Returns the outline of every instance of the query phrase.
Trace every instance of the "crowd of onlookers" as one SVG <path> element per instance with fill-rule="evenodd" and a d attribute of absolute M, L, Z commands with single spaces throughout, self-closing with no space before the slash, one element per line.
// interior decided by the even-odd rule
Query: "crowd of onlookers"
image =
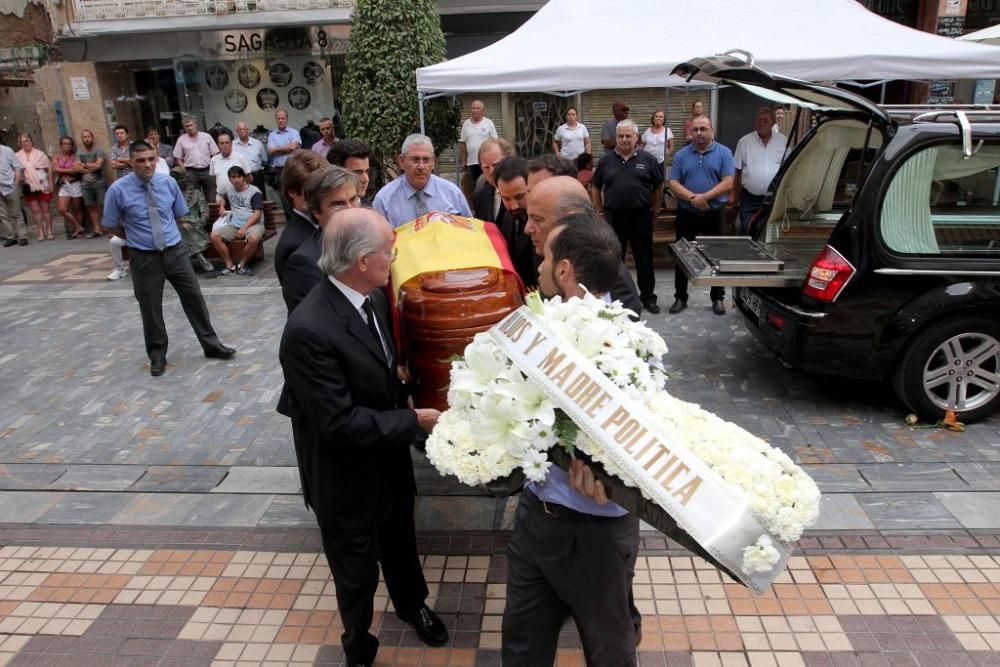
<path fill-rule="evenodd" d="M 591 134 L 572 106 L 553 135 L 552 153 L 527 162 L 516 156 L 512 145 L 500 137 L 481 100 L 474 100 L 460 131 L 459 163 L 464 173 L 461 188 L 435 174 L 435 150 L 428 138 L 413 134 L 402 146 L 398 160 L 400 176 L 373 194 L 368 192 L 369 149 L 361 142 L 337 139 L 331 118 L 320 119 L 318 132 L 305 140 L 280 108 L 275 115 L 276 127 L 265 136 L 254 137 L 246 121 L 237 122 L 233 131 L 218 124 L 209 132 L 202 131 L 193 117 L 183 119 L 183 131 L 173 146 L 161 140 L 159 130 L 148 127 L 142 139 L 158 152 L 157 170 L 175 177 L 190 211 L 178 219 L 186 252 L 197 270 L 216 271 L 203 253 L 211 246 L 224 263 L 219 274 L 253 275 L 249 265 L 264 237 L 264 202 L 269 184 L 288 221 L 311 213 L 302 196 L 302 174 L 283 175 L 296 154 L 309 153 L 352 171 L 361 181 L 359 195 L 380 211 L 394 227 L 434 209 L 495 222 L 507 243 L 512 262 L 525 285 L 537 285 L 538 258 L 525 234 L 529 213 L 524 205 L 533 173 L 574 176 L 590 193 L 593 208 L 616 230 L 624 253 L 632 248 L 643 309 L 658 313 L 652 270 L 652 222 L 669 192 L 677 201 L 677 237 L 721 233 L 725 208 L 739 207 L 739 233 L 745 234 L 786 151 L 786 141 L 778 128 L 783 109 L 762 108 L 756 116 L 754 130 L 742 138 L 734 151 L 717 143 L 701 101 L 695 101 L 683 126 L 682 146 L 675 154 L 675 138 L 662 108 L 655 111 L 642 131 L 630 117 L 627 103 L 616 100 L 599 134 L 604 153 L 599 162 L 593 157 Z M 115 125 L 113 145 L 106 151 L 94 145 L 94 132 L 81 130 L 79 146 L 72 136 L 61 137 L 58 151 L 52 158 L 34 145 L 31 135 L 19 135 L 17 153 L 0 145 L 0 236 L 5 247 L 29 242 L 16 197 L 21 194 L 40 241 L 54 238 L 50 202 L 56 196 L 68 239 L 102 236 L 101 216 L 107 184 L 132 172 L 129 127 Z M 115 268 L 107 279 L 116 281 L 129 273 L 123 255 L 126 240 L 112 235 L 109 245 Z M 687 300 L 686 281 L 678 277 L 672 313 L 684 309 Z M 722 313 L 722 292 L 712 293 L 713 310 Z M 230 256 L 229 241 L 244 241 L 237 257 Z"/>

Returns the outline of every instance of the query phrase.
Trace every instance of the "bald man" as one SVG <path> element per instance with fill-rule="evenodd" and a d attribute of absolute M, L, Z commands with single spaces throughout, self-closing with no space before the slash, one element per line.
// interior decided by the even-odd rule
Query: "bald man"
<path fill-rule="evenodd" d="M 567 176 L 559 176 L 543 177 L 540 172 L 531 175 L 540 177 L 533 180 L 527 196 L 528 220 L 525 227 L 525 233 L 529 235 L 537 255 L 542 258 L 546 239 L 551 231 L 558 226 L 559 220 L 571 214 L 589 212 L 593 210 L 586 189 L 577 179 Z M 610 291 L 612 299 L 621 301 L 625 307 L 634 311 L 637 315 L 641 314 L 642 306 L 638 291 L 630 273 L 623 263 L 619 260 L 618 279 Z"/>

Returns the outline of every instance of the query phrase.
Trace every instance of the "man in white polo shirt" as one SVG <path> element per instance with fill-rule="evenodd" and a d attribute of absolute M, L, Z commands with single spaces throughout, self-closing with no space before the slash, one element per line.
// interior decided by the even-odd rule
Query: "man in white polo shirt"
<path fill-rule="evenodd" d="M 748 235 L 751 219 L 762 206 L 764 197 L 771 182 L 781 165 L 787 146 L 787 139 L 774 129 L 776 120 L 774 110 L 770 107 L 761 107 L 755 117 L 755 130 L 744 136 L 738 141 L 734 155 L 735 173 L 733 189 L 733 196 L 730 201 L 730 205 L 739 207 L 739 235 Z"/>
<path fill-rule="evenodd" d="M 217 136 L 217 143 L 220 152 L 212 157 L 210 168 L 210 172 L 215 179 L 216 183 L 217 196 L 221 196 L 230 186 L 229 169 L 234 166 L 240 166 L 246 175 L 252 174 L 254 171 L 250 162 L 245 156 L 233 150 L 234 138 L 227 130 L 221 130 Z M 253 183 L 256 187 L 260 188 L 261 184 Z"/>
<path fill-rule="evenodd" d="M 472 185 L 476 183 L 482 172 L 478 159 L 479 145 L 488 138 L 499 138 L 493 122 L 484 116 L 485 107 L 481 100 L 474 100 L 470 106 L 471 117 L 465 120 L 462 126 L 460 138 L 461 164 L 467 169 Z"/>

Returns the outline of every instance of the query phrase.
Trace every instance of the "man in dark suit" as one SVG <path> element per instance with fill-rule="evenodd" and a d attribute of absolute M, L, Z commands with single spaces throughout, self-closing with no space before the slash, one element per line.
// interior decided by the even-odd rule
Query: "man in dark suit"
<path fill-rule="evenodd" d="M 287 261 L 306 239 L 319 237 L 320 231 L 319 225 L 310 213 L 304 194 L 305 182 L 310 175 L 327 164 L 323 158 L 310 151 L 300 151 L 290 156 L 282 171 L 281 196 L 291 204 L 292 213 L 279 239 L 275 250 L 274 261 L 275 271 L 281 285 L 284 281 L 284 271 Z"/>
<path fill-rule="evenodd" d="M 504 158 L 514 154 L 513 149 L 505 140 L 491 138 L 483 141 L 479 149 L 479 163 L 483 173 L 473 192 L 472 207 L 474 215 L 478 219 L 499 224 L 501 217 L 506 213 L 497 190 L 493 174 L 496 167 Z"/>
<path fill-rule="evenodd" d="M 532 188 L 527 196 L 528 220 L 524 232 L 529 235 L 536 253 L 541 257 L 546 240 L 551 231 L 558 226 L 560 219 L 575 213 L 585 213 L 593 211 L 586 189 L 574 178 L 566 176 L 555 176 L 539 180 L 534 180 L 538 173 L 532 173 Z M 618 301 L 638 315 L 642 313 L 642 303 L 636 286 L 624 262 L 618 262 L 618 278 L 609 291 L 611 298 Z"/>
<path fill-rule="evenodd" d="M 514 156 L 503 159 L 496 167 L 493 176 L 506 214 L 497 225 L 506 243 L 513 266 L 525 286 L 530 289 L 538 284 L 537 267 L 541 260 L 536 257 L 530 237 L 524 232 L 528 214 L 526 206 L 528 170 L 528 163 L 524 158 Z"/>
<path fill-rule="evenodd" d="M 344 627 L 342 642 L 349 665 L 367 665 L 374 662 L 379 642 L 369 631 L 373 618 L 373 600 L 379 580 L 379 561 L 397 616 L 414 626 L 418 636 L 429 645 L 442 646 L 449 640 L 446 628 L 425 603 L 428 593 L 415 543 L 414 510 L 415 483 L 409 446 L 420 431 L 431 432 L 440 414 L 435 409 L 406 409 L 403 386 L 396 372 L 397 349 L 392 337 L 388 305 L 380 288 L 387 284 L 394 255 L 394 232 L 386 220 L 374 210 L 360 208 L 338 212 L 324 232 L 320 265 L 326 277 L 290 314 L 278 351 L 287 387 L 278 411 L 291 418 L 304 498 L 316 516 L 335 584 L 339 610 Z"/>
<path fill-rule="evenodd" d="M 306 204 L 319 228 L 325 228 L 334 212 L 343 209 L 361 206 L 360 190 L 357 177 L 342 167 L 326 165 L 315 172 L 306 180 L 303 190 Z M 289 257 L 285 264 L 282 284 L 282 295 L 289 313 L 301 302 L 314 286 L 322 281 L 323 275 L 317 263 L 321 255 L 321 230 L 301 241 L 299 246 Z"/>

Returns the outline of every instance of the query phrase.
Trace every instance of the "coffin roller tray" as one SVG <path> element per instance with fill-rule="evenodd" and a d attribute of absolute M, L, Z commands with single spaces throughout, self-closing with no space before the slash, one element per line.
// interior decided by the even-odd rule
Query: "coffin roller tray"
<path fill-rule="evenodd" d="M 816 251 L 812 242 L 809 247 L 798 248 L 796 244 L 782 244 L 766 247 L 747 236 L 714 236 L 710 237 L 699 237 L 692 241 L 681 239 L 670 246 L 679 270 L 683 270 L 694 286 L 744 286 L 775 287 L 801 284 L 804 274 L 800 265 L 804 259 L 814 258 Z"/>

